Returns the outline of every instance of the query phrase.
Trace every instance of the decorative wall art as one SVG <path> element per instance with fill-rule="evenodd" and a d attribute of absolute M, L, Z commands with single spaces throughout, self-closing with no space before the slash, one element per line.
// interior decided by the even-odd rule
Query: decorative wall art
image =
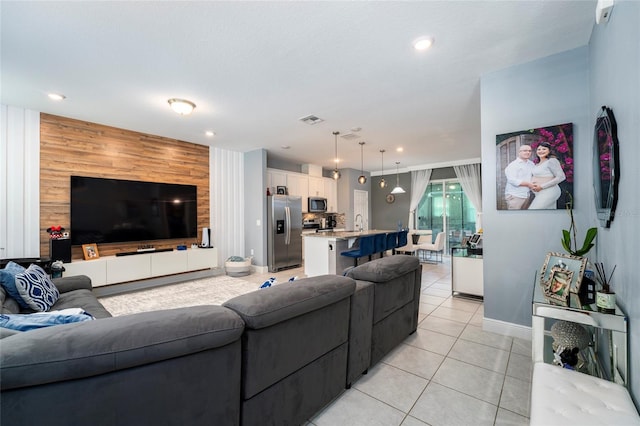
<path fill-rule="evenodd" d="M 517 210 L 564 209 L 569 199 L 569 194 L 573 196 L 574 167 L 573 158 L 573 123 L 567 123 L 497 135 L 496 142 L 497 210 Z"/>

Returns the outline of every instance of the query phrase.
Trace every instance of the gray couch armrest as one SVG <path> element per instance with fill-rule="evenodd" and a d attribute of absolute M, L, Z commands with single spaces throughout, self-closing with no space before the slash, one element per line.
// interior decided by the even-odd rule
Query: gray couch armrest
<path fill-rule="evenodd" d="M 405 255 L 394 255 L 392 256 L 384 257 L 361 265 L 347 271 L 345 276 L 358 280 L 368 281 L 376 283 L 392 281 L 390 280 L 404 275 L 421 267 L 417 257 Z"/>
<path fill-rule="evenodd" d="M 17 388 L 89 377 L 187 355 L 226 345 L 239 339 L 244 328 L 241 318 L 231 310 L 218 306 L 197 306 L 186 308 L 149 312 L 50 327 L 21 333 L 2 339 L 2 348 L 0 352 L 1 386 L 2 391 Z"/>
<path fill-rule="evenodd" d="M 223 306 L 230 308 L 239 314 L 249 329 L 260 329 L 293 318 L 329 305 L 352 295 L 355 290 L 355 281 L 349 278 L 333 275 L 324 275 L 300 280 L 289 283 L 285 283 L 268 288 L 259 290 L 233 298 L 224 303 Z"/>
<path fill-rule="evenodd" d="M 52 280 L 55 285 L 60 293 L 64 293 L 75 290 L 82 289 L 92 290 L 91 280 L 88 276 L 84 275 L 80 275 L 68 277 L 56 278 Z"/>

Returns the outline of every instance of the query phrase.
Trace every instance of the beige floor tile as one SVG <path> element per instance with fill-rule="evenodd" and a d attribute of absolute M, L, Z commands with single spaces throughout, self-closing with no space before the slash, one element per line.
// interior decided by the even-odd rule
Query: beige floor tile
<path fill-rule="evenodd" d="M 401 426 L 429 426 L 429 425 L 411 416 L 407 416 L 402 423 Z"/>
<path fill-rule="evenodd" d="M 445 355 L 449 352 L 457 338 L 428 330 L 419 328 L 403 342 L 409 345 L 430 351 L 438 354 Z"/>
<path fill-rule="evenodd" d="M 497 416 L 496 417 L 495 426 L 528 426 L 530 423 L 530 419 L 502 408 L 498 408 Z"/>
<path fill-rule="evenodd" d="M 438 309 L 434 310 L 432 314 L 434 316 L 455 321 L 464 323 L 468 323 L 474 314 L 472 313 L 440 306 Z"/>
<path fill-rule="evenodd" d="M 526 355 L 531 357 L 532 353 L 532 349 L 531 340 L 527 340 L 516 338 L 514 338 L 511 350 L 513 352 L 522 355 Z"/>
<path fill-rule="evenodd" d="M 451 292 L 446 290 L 436 289 L 429 287 L 421 291 L 424 294 L 440 297 L 443 298 L 446 298 L 450 296 Z"/>
<path fill-rule="evenodd" d="M 522 355 L 512 352 L 510 356 L 506 373 L 508 376 L 531 382 L 532 376 L 533 364 L 531 355 Z"/>
<path fill-rule="evenodd" d="M 426 379 L 431 379 L 441 364 L 445 356 L 426 350 L 405 344 L 402 344 L 383 359 L 383 362 L 405 371 L 416 375 Z"/>
<path fill-rule="evenodd" d="M 338 425 L 345 426 L 395 426 L 400 425 L 406 414 L 354 388 L 343 393 L 338 399 L 333 402 L 313 418 L 308 421 L 317 426 L 334 426 Z"/>
<path fill-rule="evenodd" d="M 499 404 L 500 407 L 524 416 L 529 417 L 530 409 L 530 405 L 531 383 L 523 380 L 507 376 L 505 379 Z M 558 401 L 561 405 L 561 400 Z"/>
<path fill-rule="evenodd" d="M 481 327 L 469 324 L 465 329 L 460 336 L 461 339 L 467 340 L 486 345 L 495 347 L 503 350 L 510 351 L 512 343 L 512 337 L 484 331 Z"/>
<path fill-rule="evenodd" d="M 419 313 L 427 315 L 431 314 L 434 310 L 438 308 L 438 307 L 439 306 L 426 303 L 419 303 Z"/>
<path fill-rule="evenodd" d="M 447 299 L 446 297 L 440 297 L 426 294 L 422 291 L 420 297 L 420 302 L 423 303 L 428 303 L 434 305 L 439 305 Z"/>
<path fill-rule="evenodd" d="M 483 326 L 484 317 L 483 313 L 480 313 L 476 312 L 473 316 L 469 322 L 470 325 L 473 325 L 482 328 Z"/>
<path fill-rule="evenodd" d="M 430 314 L 425 320 L 421 321 L 418 327 L 421 328 L 452 336 L 457 338 L 461 334 L 465 327 L 465 324 L 459 322 L 437 317 Z"/>
<path fill-rule="evenodd" d="M 479 307 L 483 306 L 481 303 L 463 299 L 452 297 L 444 301 L 441 306 L 473 313 L 477 312 Z"/>
<path fill-rule="evenodd" d="M 408 412 L 422 393 L 428 383 L 428 380 L 384 363 L 379 363 L 377 366 L 370 370 L 368 374 L 361 377 L 354 385 L 355 388 L 363 392 L 404 412 Z"/>
<path fill-rule="evenodd" d="M 450 358 L 446 358 L 432 379 L 432 382 L 438 383 L 442 385 L 474 397 L 493 404 L 497 406 L 500 399 L 501 391 L 505 376 L 495 372 Z"/>
<path fill-rule="evenodd" d="M 496 406 L 432 382 L 428 385 L 426 390 L 418 400 L 410 412 L 410 415 L 433 426 L 468 425 L 480 426 L 485 425 L 489 426 L 493 424 L 497 408 Z"/>
<path fill-rule="evenodd" d="M 510 352 L 469 341 L 458 339 L 449 353 L 448 357 L 500 373 L 505 374 L 510 357 Z"/>

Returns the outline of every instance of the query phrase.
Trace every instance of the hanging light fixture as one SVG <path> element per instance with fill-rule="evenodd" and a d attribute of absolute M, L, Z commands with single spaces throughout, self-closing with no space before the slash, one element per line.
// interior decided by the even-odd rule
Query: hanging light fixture
<path fill-rule="evenodd" d="M 379 183 L 380 188 L 382 188 L 382 189 L 386 187 L 386 182 L 384 178 L 384 154 L 385 150 L 383 149 L 380 150 L 381 154 L 381 171 L 382 169 L 381 175 L 382 177 Z"/>
<path fill-rule="evenodd" d="M 341 175 L 337 167 L 338 163 L 337 139 L 337 137 L 341 133 L 337 131 L 333 132 L 333 133 L 335 140 L 335 167 L 331 177 L 335 180 L 336 180 L 340 179 Z"/>
<path fill-rule="evenodd" d="M 399 170 L 398 168 L 400 163 L 398 162 L 396 162 L 397 174 L 397 181 L 396 186 L 391 192 L 391 194 L 401 194 L 405 193 L 405 191 L 399 184 Z"/>
<path fill-rule="evenodd" d="M 364 184 L 366 183 L 367 179 L 365 175 L 364 176 L 363 165 L 363 147 L 365 143 L 364 141 L 360 142 L 359 141 L 360 148 L 361 146 L 361 174 L 358 178 L 358 182 L 363 185 Z"/>

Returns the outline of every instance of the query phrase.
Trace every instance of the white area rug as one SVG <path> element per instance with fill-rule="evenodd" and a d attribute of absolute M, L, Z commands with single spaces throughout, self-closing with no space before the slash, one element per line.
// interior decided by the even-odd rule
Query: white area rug
<path fill-rule="evenodd" d="M 181 283 L 99 298 L 100 303 L 114 316 L 121 316 L 141 312 L 201 305 L 219 305 L 232 298 L 253 291 L 260 290 L 260 285 L 240 279 L 227 276 L 219 276 Z"/>

